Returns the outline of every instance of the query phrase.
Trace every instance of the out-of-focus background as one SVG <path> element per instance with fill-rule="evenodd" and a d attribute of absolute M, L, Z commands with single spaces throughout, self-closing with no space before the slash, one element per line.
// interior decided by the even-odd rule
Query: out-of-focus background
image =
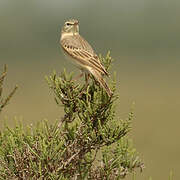
<path fill-rule="evenodd" d="M 5 90 L 6 94 L 13 88 L 15 84 L 19 84 L 19 89 L 8 106 L 4 110 L 0 117 L 0 127 L 5 121 L 9 126 L 14 126 L 16 120 L 21 120 L 25 124 L 34 123 L 46 118 L 52 122 L 61 117 L 63 112 L 55 103 L 44 77 L 49 74 L 54 70 L 61 72 L 65 68 L 71 71 L 76 71 L 72 65 L 66 62 L 61 51 L 59 46 L 60 30 L 65 20 L 72 18 L 77 18 L 80 22 L 80 32 L 96 50 L 96 52 L 105 55 L 108 50 L 111 50 L 111 55 L 115 59 L 112 72 L 117 71 L 118 89 L 120 95 L 119 104 L 117 107 L 118 115 L 122 118 L 126 118 L 133 100 L 135 103 L 135 117 L 131 134 L 135 146 L 140 155 L 145 162 L 146 168 L 142 174 L 137 173 L 136 179 L 141 180 L 147 179 L 151 176 L 155 180 L 163 180 L 167 179 L 171 170 L 173 171 L 174 179 L 180 179 L 179 167 L 180 155 L 180 116 L 179 112 L 180 106 L 180 19 L 180 0 L 123 0 L 119 1 L 111 0 L 97 1 L 93 0 L 89 1 L 79 0 L 34 0 L 28 1 L 18 0 L 14 1 L 8 0 L 0 0 L 0 69 L 2 72 L 4 63 L 8 65 L 8 76 L 5 84 L 6 86 Z M 131 175 L 127 178 L 131 179 Z"/>

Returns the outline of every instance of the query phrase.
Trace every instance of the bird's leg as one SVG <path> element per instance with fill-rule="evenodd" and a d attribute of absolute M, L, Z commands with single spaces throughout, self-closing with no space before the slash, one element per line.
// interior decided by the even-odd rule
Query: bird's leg
<path fill-rule="evenodd" d="M 80 92 L 80 97 L 82 95 L 84 91 L 86 91 L 89 83 L 88 82 L 90 75 L 87 73 L 85 73 L 85 85 L 82 89 L 81 94 Z"/>
<path fill-rule="evenodd" d="M 89 73 L 85 73 L 85 80 L 86 84 L 85 82 L 85 88 L 84 89 L 86 90 L 88 86 L 89 83 L 88 82 L 90 76 Z"/>

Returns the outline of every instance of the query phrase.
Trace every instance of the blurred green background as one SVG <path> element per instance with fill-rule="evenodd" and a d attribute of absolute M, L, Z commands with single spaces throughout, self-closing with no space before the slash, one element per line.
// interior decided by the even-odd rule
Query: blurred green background
<path fill-rule="evenodd" d="M 79 0 L 33 0 L 29 1 L 17 0 L 0 0 L 0 69 L 2 72 L 4 63 L 8 65 L 8 74 L 5 91 L 7 93 L 13 88 L 15 84 L 19 84 L 19 89 L 8 106 L 4 110 L 0 117 L 1 127 L 5 120 L 10 126 L 14 126 L 16 120 L 21 119 L 24 124 L 34 123 L 45 118 L 51 121 L 54 121 L 62 116 L 62 111 L 56 105 L 44 78 L 45 75 L 49 75 L 54 70 L 61 72 L 64 68 L 78 72 L 72 65 L 66 62 L 59 47 L 60 30 L 65 20 L 72 18 L 77 18 L 80 22 L 80 32 L 96 50 L 96 52 L 105 55 L 108 50 L 111 50 L 111 54 L 115 61 L 112 70 L 117 72 L 118 88 L 118 92 L 120 95 L 119 104 L 117 108 L 118 114 L 121 118 L 126 118 L 132 102 L 135 101 L 135 117 L 131 134 L 135 146 L 140 155 L 145 162 L 146 168 L 142 174 L 137 173 L 136 180 L 144 180 L 152 176 L 153 180 L 163 180 L 167 179 L 171 170 L 173 171 L 174 179 L 180 179 L 179 167 L 180 153 L 180 133 L 179 129 L 180 125 L 180 57 L 180 0 L 126 0 L 116 1 L 102 0 L 97 1 L 93 0 L 89 1 Z M 133 179 L 130 175 L 127 179 Z"/>

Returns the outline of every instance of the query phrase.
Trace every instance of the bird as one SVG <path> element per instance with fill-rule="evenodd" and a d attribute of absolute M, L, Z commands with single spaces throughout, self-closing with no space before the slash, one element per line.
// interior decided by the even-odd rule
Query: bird
<path fill-rule="evenodd" d="M 79 21 L 75 19 L 70 19 L 65 22 L 61 30 L 61 33 L 60 44 L 65 55 L 66 56 L 74 63 L 82 72 L 80 76 L 84 74 L 87 82 L 91 73 L 92 74 L 94 78 L 98 81 L 101 86 L 106 92 L 109 97 L 113 96 L 112 95 L 112 92 L 108 85 L 104 79 L 104 75 L 109 76 L 109 74 L 101 63 L 99 58 L 91 46 L 79 33 Z"/>

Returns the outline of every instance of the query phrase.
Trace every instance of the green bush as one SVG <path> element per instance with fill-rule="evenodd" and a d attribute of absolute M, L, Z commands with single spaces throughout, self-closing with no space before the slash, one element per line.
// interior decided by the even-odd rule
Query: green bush
<path fill-rule="evenodd" d="M 59 122 L 52 124 L 46 121 L 40 122 L 35 126 L 25 127 L 19 124 L 14 128 L 10 130 L 7 126 L 0 134 L 0 176 L 3 179 L 64 179 L 93 179 L 97 180 L 108 179 L 120 179 L 126 177 L 127 173 L 132 173 L 138 167 L 141 171 L 144 166 L 127 136 L 130 130 L 131 122 L 133 118 L 133 112 L 130 112 L 126 120 L 121 120 L 115 116 L 115 104 L 118 98 L 115 92 L 116 81 L 112 79 L 111 86 L 114 95 L 110 98 L 94 79 L 93 77 L 87 88 L 82 84 L 78 83 L 73 79 L 73 75 L 65 71 L 59 77 L 55 72 L 49 77 L 47 77 L 49 87 L 54 92 L 57 105 L 64 108 L 64 115 Z M 109 69 L 112 59 L 109 54 L 106 57 L 101 59 L 106 68 Z"/>

